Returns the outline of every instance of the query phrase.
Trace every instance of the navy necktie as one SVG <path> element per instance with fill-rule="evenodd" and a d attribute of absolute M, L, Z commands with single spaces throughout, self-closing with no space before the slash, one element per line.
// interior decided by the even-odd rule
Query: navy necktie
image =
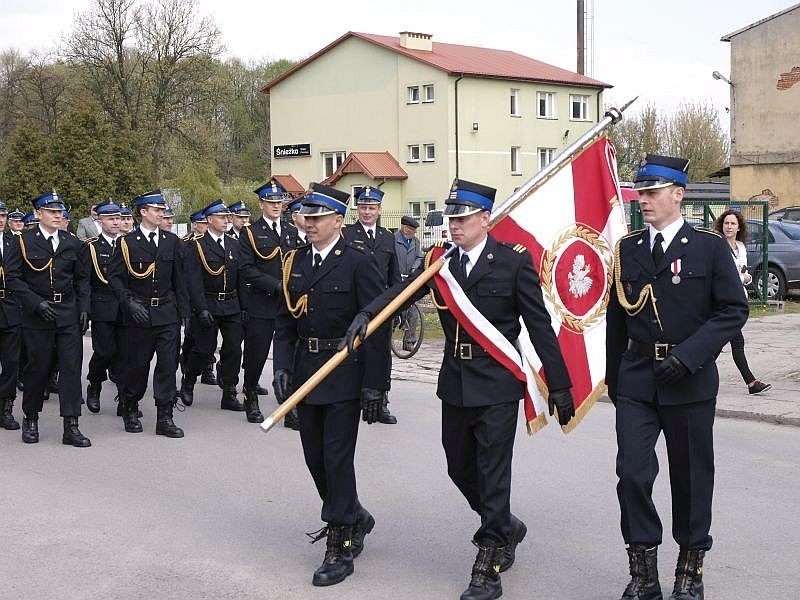
<path fill-rule="evenodd" d="M 467 278 L 467 268 L 469 261 L 469 257 L 467 253 L 462 253 L 460 260 L 460 269 L 462 278 L 465 282 Z"/>
<path fill-rule="evenodd" d="M 320 253 L 314 253 L 314 255 L 313 270 L 316 271 L 319 267 L 320 266 L 322 261 L 322 257 Z"/>
<path fill-rule="evenodd" d="M 657 268 L 663 258 L 664 254 L 662 243 L 664 239 L 662 233 L 658 232 L 655 237 L 652 252 L 652 256 L 654 264 Z"/>

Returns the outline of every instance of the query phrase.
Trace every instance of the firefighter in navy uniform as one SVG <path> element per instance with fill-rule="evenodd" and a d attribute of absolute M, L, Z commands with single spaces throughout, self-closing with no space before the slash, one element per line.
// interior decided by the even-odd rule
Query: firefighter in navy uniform
<path fill-rule="evenodd" d="M 182 438 L 185 432 L 173 422 L 173 409 L 176 399 L 177 347 L 181 320 L 189 313 L 185 289 L 180 241 L 175 234 L 163 231 L 159 227 L 166 203 L 160 190 L 153 190 L 134 199 L 134 205 L 141 220 L 140 225 L 118 239 L 118 248 L 113 255 L 108 281 L 119 301 L 122 319 L 122 354 L 126 363 L 123 371 L 119 375 L 124 428 L 130 434 L 144 431 L 138 416 L 139 402 L 146 392 L 151 360 L 155 354 L 156 362 L 153 372 L 153 394 L 157 413 L 155 434 L 173 438 Z"/>
<path fill-rule="evenodd" d="M 251 212 L 249 206 L 243 201 L 239 201 L 229 206 L 231 227 L 227 233 L 239 241 L 241 241 L 244 228 L 250 226 L 250 222 Z"/>
<path fill-rule="evenodd" d="M 482 521 L 471 542 L 478 548 L 469 586 L 461 596 L 461 600 L 492 600 L 503 595 L 499 574 L 513 565 L 517 546 L 528 532 L 525 524 L 510 512 L 511 465 L 520 401 L 524 394 L 524 384 L 472 339 L 444 303 L 434 280 L 429 280 L 446 340 L 436 395 L 442 400 L 442 440 L 449 476 Z M 559 423 L 565 426 L 574 415 L 571 381 L 554 333 L 531 256 L 523 247 L 498 242 L 487 233 L 495 195 L 495 189 L 480 184 L 456 179 L 444 206 L 451 236 L 458 249 L 446 266 L 471 303 L 496 329 L 497 333 L 513 343 L 521 334 L 520 317 L 524 321 L 537 355 L 542 359 L 549 391 L 550 415 L 557 406 Z M 418 271 L 363 308 L 348 330 L 346 342 L 351 346 L 355 337 L 363 337 L 368 322 L 422 271 Z M 424 296 L 429 288 L 423 286 L 405 307 Z"/>
<path fill-rule="evenodd" d="M 120 373 L 124 367 L 117 351 L 117 341 L 119 334 L 119 304 L 115 295 L 109 285 L 107 277 L 116 247 L 121 217 L 121 207 L 113 202 L 107 201 L 96 205 L 97 222 L 101 229 L 100 235 L 85 240 L 91 261 L 91 303 L 90 316 L 92 325 L 91 334 L 93 351 L 88 367 L 86 400 L 87 410 L 97 414 L 100 410 L 100 398 L 102 383 L 110 376 L 116 378 L 115 373 Z"/>
<path fill-rule="evenodd" d="M 21 311 L 13 289 L 14 283 L 20 276 L 21 260 L 17 238 L 6 226 L 8 212 L 5 204 L 0 200 L 0 427 L 7 430 L 18 430 L 20 426 L 13 416 L 13 408 L 16 396 L 21 347 Z"/>
<path fill-rule="evenodd" d="M 221 332 L 222 340 L 219 368 L 218 383 L 222 389 L 221 410 L 244 411 L 245 407 L 237 398 L 237 389 L 241 360 L 242 332 L 241 313 L 248 308 L 240 304 L 240 279 L 239 275 L 240 255 L 239 242 L 233 237 L 226 234 L 229 212 L 222 200 L 217 200 L 203 210 L 208 223 L 208 229 L 206 233 L 189 244 L 186 254 L 187 283 L 192 310 L 191 325 L 194 345 L 190 353 L 185 358 L 185 367 L 181 383 L 180 394 L 185 404 L 192 405 L 195 381 L 217 348 L 217 337 Z"/>
<path fill-rule="evenodd" d="M 245 406 L 253 407 L 251 422 L 263 422 L 263 416 L 258 409 L 259 380 L 267 360 L 275 329 L 275 318 L 283 302 L 282 279 L 282 260 L 284 253 L 298 245 L 297 230 L 292 226 L 282 221 L 281 216 L 287 194 L 275 179 L 253 191 L 258 195 L 262 216 L 242 231 L 241 244 L 241 274 L 250 294 L 248 318 L 244 328 L 244 384 Z M 291 410 L 284 420 L 284 425 L 295 430 L 299 428 L 296 410 Z"/>
<path fill-rule="evenodd" d="M 8 213 L 7 223 L 9 232 L 15 235 L 20 235 L 25 227 L 24 221 L 25 215 L 22 211 L 17 208 Z M 23 378 L 22 374 L 27 360 L 24 338 L 20 339 L 20 350 L 18 363 L 17 388 L 21 392 L 24 387 Z"/>
<path fill-rule="evenodd" d="M 54 190 L 34 200 L 33 205 L 39 216 L 37 228 L 24 231 L 19 238 L 22 261 L 19 296 L 23 311 L 23 331 L 29 352 L 29 359 L 24 372 L 22 441 L 28 443 L 39 442 L 38 416 L 41 411 L 49 375 L 53 368 L 59 372 L 58 385 L 60 412 L 64 422 L 63 444 L 79 447 L 91 447 L 91 441 L 79 431 L 78 422 L 81 411 L 81 377 L 83 350 L 82 336 L 88 328 L 90 301 L 88 259 L 85 245 L 73 234 L 61 230 L 65 207 Z"/>
<path fill-rule="evenodd" d="M 699 600 L 703 598 L 702 564 L 705 552 L 711 548 L 710 528 L 714 473 L 713 428 L 719 374 L 714 360 L 724 345 L 737 334 L 747 319 L 748 305 L 726 241 L 714 231 L 690 227 L 681 216 L 681 205 L 687 180 L 687 160 L 649 154 L 633 180 L 647 228 L 622 237 L 615 251 L 614 283 L 607 312 L 607 382 L 609 395 L 616 407 L 618 496 L 621 509 L 621 527 L 629 558 L 631 579 L 622 596 L 624 600 L 660 600 L 662 596 L 657 569 L 657 549 L 662 540 L 662 525 L 652 499 L 652 489 L 659 469 L 655 448 L 658 437 L 663 431 L 666 443 L 672 499 L 672 533 L 680 548 L 671 600 Z"/>
<path fill-rule="evenodd" d="M 273 384 L 279 402 L 284 402 L 292 390 L 305 383 L 342 346 L 347 327 L 360 307 L 383 291 L 383 279 L 374 257 L 342 239 L 340 233 L 349 195 L 334 188 L 313 183 L 300 208 L 306 219 L 309 244 L 286 254 L 283 277 L 285 301 L 276 319 Z M 375 520 L 360 504 L 356 491 L 354 456 L 360 417 L 370 423 L 375 422 L 383 397 L 386 380 L 380 351 L 387 342 L 379 332 L 342 363 L 298 405 L 300 435 L 306 463 L 322 501 L 321 519 L 327 524 L 316 539 L 327 534 L 327 548 L 324 561 L 314 574 L 312 582 L 316 587 L 337 584 L 353 572 L 353 558 L 361 552 L 365 535 L 372 530 Z"/>
<path fill-rule="evenodd" d="M 394 248 L 395 244 L 393 232 L 377 224 L 381 211 L 381 204 L 384 193 L 376 187 L 366 186 L 356 192 L 358 219 L 355 223 L 344 228 L 343 235 L 345 239 L 361 247 L 374 256 L 384 277 L 383 285 L 385 289 L 399 283 L 402 279 L 396 254 Z M 381 350 L 384 360 L 384 373 L 387 379 L 387 392 L 384 397 L 379 415 L 378 422 L 385 424 L 397 424 L 397 419 L 388 410 L 388 390 L 391 385 L 391 370 L 392 366 L 391 343 L 389 332 L 390 324 L 386 323 L 387 347 Z"/>

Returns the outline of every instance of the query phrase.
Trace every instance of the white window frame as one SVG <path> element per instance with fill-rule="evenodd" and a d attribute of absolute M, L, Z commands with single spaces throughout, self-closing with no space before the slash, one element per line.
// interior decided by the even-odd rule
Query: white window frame
<path fill-rule="evenodd" d="M 555 92 L 549 92 L 537 91 L 537 118 L 556 119 L 557 117 L 556 109 Z M 544 100 L 544 106 L 541 105 Z"/>
<path fill-rule="evenodd" d="M 346 158 L 346 151 L 335 151 L 331 152 L 321 152 L 322 162 L 322 180 L 326 179 L 332 175 L 343 163 Z M 334 169 L 328 173 L 327 170 L 329 159 Z"/>
<path fill-rule="evenodd" d="M 522 157 L 521 146 L 512 146 L 510 150 L 510 169 L 512 175 L 522 175 L 522 167 L 521 163 Z"/>
<path fill-rule="evenodd" d="M 421 202 L 417 201 L 418 202 L 409 202 L 409 211 L 410 215 L 416 217 L 420 217 L 422 213 L 421 212 L 421 206 L 422 206 Z"/>
<path fill-rule="evenodd" d="M 538 156 L 539 170 L 540 170 L 547 166 L 552 161 L 555 156 L 556 152 L 556 148 L 542 147 L 538 147 Z"/>
<path fill-rule="evenodd" d="M 422 97 L 422 103 L 431 103 L 435 101 L 435 91 L 434 84 L 426 84 L 422 86 L 423 90 Z"/>
<path fill-rule="evenodd" d="M 416 85 L 411 86 L 407 86 L 407 104 L 420 104 L 420 86 Z"/>
<path fill-rule="evenodd" d="M 422 162 L 434 162 L 436 159 L 436 151 L 435 144 L 431 143 L 423 144 Z"/>
<path fill-rule="evenodd" d="M 421 159 L 420 150 L 420 144 L 408 144 L 408 155 L 407 162 L 412 163 L 419 163 Z"/>
<path fill-rule="evenodd" d="M 426 201 L 424 202 L 425 208 L 425 213 L 429 212 L 436 209 L 436 201 L 434 200 L 432 201 Z"/>
<path fill-rule="evenodd" d="M 589 109 L 589 102 L 590 96 L 581 94 L 570 94 L 570 121 L 586 121 L 590 120 Z M 575 109 L 578 108 L 578 116 L 575 115 Z"/>
<path fill-rule="evenodd" d="M 510 88 L 510 116 L 515 117 L 522 117 L 521 108 L 521 90 L 517 88 Z"/>

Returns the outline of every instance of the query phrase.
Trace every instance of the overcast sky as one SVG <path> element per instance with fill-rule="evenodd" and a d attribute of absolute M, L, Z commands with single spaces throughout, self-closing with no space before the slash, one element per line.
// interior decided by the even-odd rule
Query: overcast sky
<path fill-rule="evenodd" d="M 307 57 L 348 31 L 393 35 L 406 30 L 433 34 L 434 41 L 509 50 L 568 69 L 576 70 L 576 2 L 565 0 L 281 0 L 273 2 L 246 0 L 196 0 L 200 14 L 213 16 L 221 32 L 227 55 L 253 60 Z M 606 93 L 606 101 L 618 105 L 637 95 L 641 97 L 631 110 L 650 102 L 668 113 L 683 101 L 711 102 L 720 112 L 722 121 L 727 124 L 724 109 L 729 105 L 729 89 L 726 83 L 712 79 L 711 72 L 717 70 L 728 76 L 730 43 L 720 42 L 720 37 L 796 4 L 790 0 L 733 0 L 710 2 L 703 0 L 672 0 L 665 2 L 638 0 L 586 0 L 586 6 L 594 6 L 594 77 L 615 86 Z M 93 0 L 0 0 L 0 49 L 15 48 L 23 52 L 54 49 L 71 30 L 74 13 L 89 10 Z"/>

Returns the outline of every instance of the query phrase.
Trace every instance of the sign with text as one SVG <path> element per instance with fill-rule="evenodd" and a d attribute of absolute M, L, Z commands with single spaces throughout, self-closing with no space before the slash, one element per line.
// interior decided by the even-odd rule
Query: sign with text
<path fill-rule="evenodd" d="M 310 156 L 311 152 L 310 148 L 310 144 L 305 144 L 279 145 L 274 146 L 274 158 L 301 157 Z"/>

